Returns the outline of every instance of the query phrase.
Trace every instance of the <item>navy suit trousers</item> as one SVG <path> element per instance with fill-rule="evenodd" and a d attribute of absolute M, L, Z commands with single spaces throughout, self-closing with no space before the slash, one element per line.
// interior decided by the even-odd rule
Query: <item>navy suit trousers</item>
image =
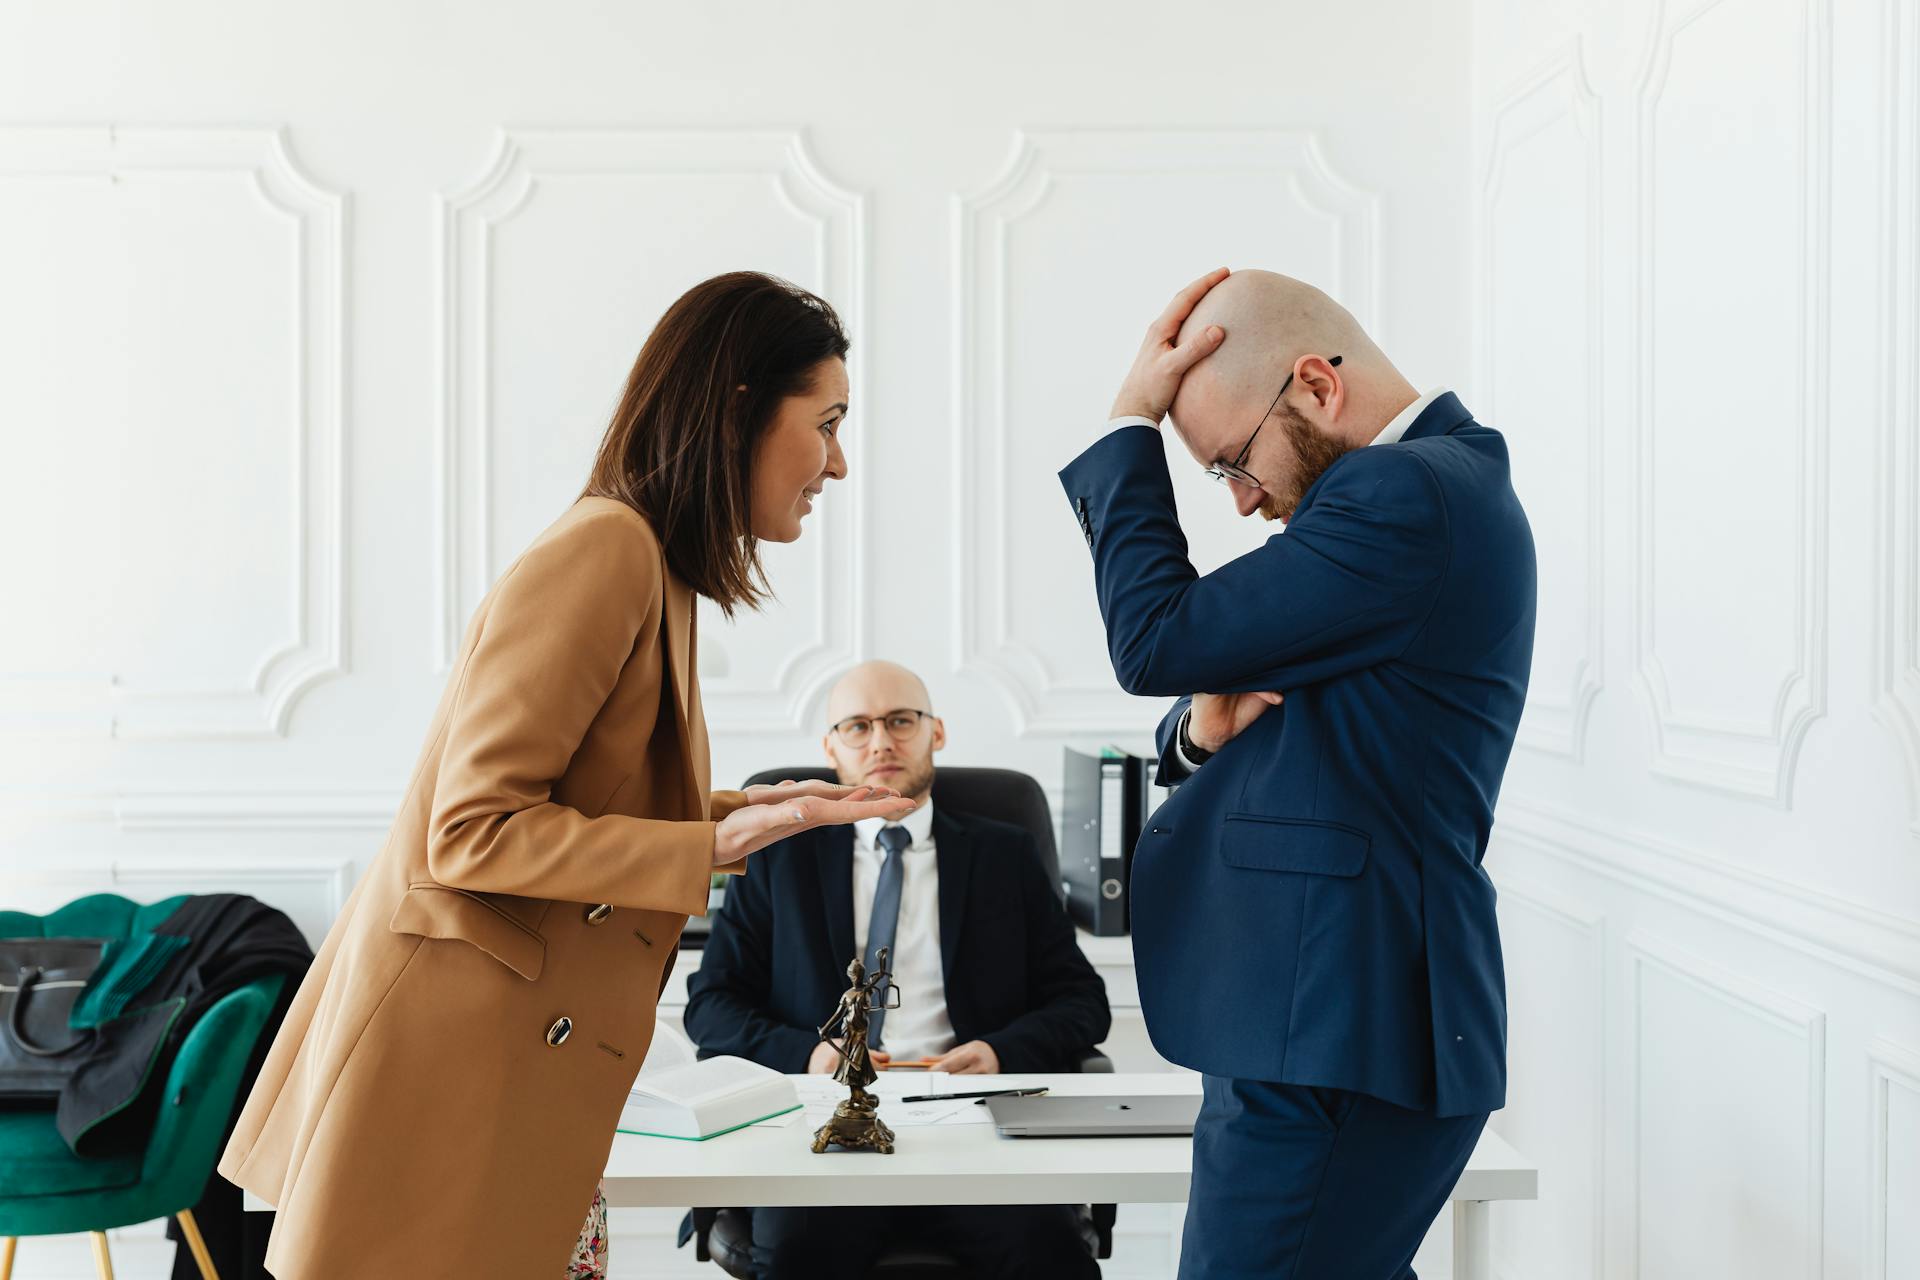
<path fill-rule="evenodd" d="M 1194 1134 L 1192 1185 L 1182 1245 L 1180 1280 L 1412 1280 L 1411 1259 L 1465 1168 L 1488 1113 L 1443 1117 L 1407 1109 L 1352 1091 L 1210 1076 L 1204 1077 L 1204 1101 Z"/>

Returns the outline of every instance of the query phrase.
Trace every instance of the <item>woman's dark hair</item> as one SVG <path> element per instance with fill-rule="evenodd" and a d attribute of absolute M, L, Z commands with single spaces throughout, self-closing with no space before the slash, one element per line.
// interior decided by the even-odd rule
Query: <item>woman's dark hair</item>
<path fill-rule="evenodd" d="M 837 314 L 826 301 L 782 279 L 753 271 L 725 273 L 696 285 L 672 304 L 647 338 L 633 367 L 582 494 L 624 501 L 648 518 L 664 548 L 669 567 L 698 593 L 716 602 L 729 617 L 739 605 L 756 608 L 770 592 L 749 523 L 752 462 L 756 446 L 784 398 L 809 391 L 816 367 L 827 358 L 845 358 L 850 345 Z"/>

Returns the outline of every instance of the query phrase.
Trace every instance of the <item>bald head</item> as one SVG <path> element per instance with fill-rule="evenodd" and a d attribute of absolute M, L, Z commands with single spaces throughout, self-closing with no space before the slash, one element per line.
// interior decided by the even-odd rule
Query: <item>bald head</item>
<path fill-rule="evenodd" d="M 1202 468 L 1238 461 L 1239 473 L 1258 483 L 1235 479 L 1230 486 L 1239 513 L 1288 520 L 1312 482 L 1346 451 L 1367 445 L 1417 394 L 1349 312 L 1322 291 L 1302 281 L 1267 271 L 1243 270 L 1225 277 L 1198 300 L 1179 331 L 1177 344 L 1184 344 L 1208 326 L 1218 325 L 1226 334 L 1218 347 L 1187 371 L 1169 408 L 1169 418 L 1180 441 Z M 1267 427 L 1269 415 L 1278 419 L 1278 426 Z"/>
<path fill-rule="evenodd" d="M 1235 412 L 1256 404 L 1255 417 L 1272 401 L 1295 361 L 1303 355 L 1340 356 L 1342 379 L 1357 384 L 1397 373 L 1349 311 L 1318 288 L 1290 277 L 1259 269 L 1234 272 L 1202 297 L 1180 331 L 1179 343 L 1209 325 L 1218 325 L 1227 333 L 1219 348 L 1187 374 L 1170 410 L 1176 422 L 1204 418 L 1210 411 Z"/>
<path fill-rule="evenodd" d="M 931 711 L 931 699 L 924 682 L 912 671 L 896 663 L 883 660 L 872 660 L 852 668 L 834 686 L 829 696 L 828 719 L 830 724 L 853 715 L 877 715 L 893 709 L 908 708 Z"/>

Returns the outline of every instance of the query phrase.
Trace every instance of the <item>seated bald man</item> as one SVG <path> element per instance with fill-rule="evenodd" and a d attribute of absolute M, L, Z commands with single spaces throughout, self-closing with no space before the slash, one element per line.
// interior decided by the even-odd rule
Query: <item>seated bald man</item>
<path fill-rule="evenodd" d="M 871 1018 L 875 1064 L 931 1058 L 935 1070 L 971 1074 L 1071 1071 L 1109 1033 L 1110 1013 L 1103 982 L 1085 958 L 1029 833 L 1016 826 L 933 807 L 934 755 L 947 741 L 921 679 L 892 662 L 869 662 L 847 674 L 831 692 L 823 750 L 843 781 L 886 785 L 919 804 L 902 822 L 860 824 L 805 833 L 757 853 L 745 874 L 731 883 L 690 988 L 684 1024 L 702 1056 L 736 1054 L 785 1072 L 832 1072 L 838 1057 L 815 1033 L 845 990 L 847 963 L 858 954 L 871 968 L 880 946 L 889 946 L 900 1007 Z M 886 1247 L 905 1242 L 943 1248 L 983 1276 L 1098 1276 L 1073 1206 L 963 1207 L 762 1208 L 753 1211 L 754 1260 L 762 1277 L 862 1276 Z"/>
<path fill-rule="evenodd" d="M 1493 886 L 1481 863 L 1527 687 L 1535 619 L 1536 562 L 1528 523 L 1511 485 L 1506 442 L 1443 388 L 1419 394 L 1344 307 L 1310 284 L 1267 272 L 1212 273 L 1181 293 L 1150 329 L 1101 437 L 1060 475 L 1094 559 L 1097 593 L 1115 673 L 1129 693 L 1177 698 L 1160 727 L 1161 783 L 1180 783 L 1135 849 L 1131 889 L 1134 951 L 1144 1014 L 1156 1048 L 1205 1075 L 1180 1276 L 1283 1276 L 1291 1280 L 1411 1280 L 1410 1261 L 1505 1092 L 1505 1004 Z M 1264 545 L 1202 577 L 1188 560 L 1159 427 L 1164 416 L 1192 460 L 1224 483 L 1239 516 L 1286 522 Z"/>

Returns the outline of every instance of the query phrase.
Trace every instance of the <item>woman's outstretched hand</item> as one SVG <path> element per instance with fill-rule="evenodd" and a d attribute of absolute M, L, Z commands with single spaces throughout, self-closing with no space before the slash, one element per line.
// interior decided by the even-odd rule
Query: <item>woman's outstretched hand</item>
<path fill-rule="evenodd" d="M 820 826 L 847 824 L 866 818 L 901 819 L 914 811 L 917 802 L 880 787 L 839 787 L 823 783 L 796 783 L 792 787 L 827 787 L 842 794 L 834 796 L 808 792 L 769 802 L 752 802 L 733 811 L 717 825 L 713 862 L 717 866 L 735 862 L 786 837 Z"/>
<path fill-rule="evenodd" d="M 764 784 L 746 787 L 744 793 L 749 804 L 766 804 L 806 796 L 817 796 L 832 800 L 849 798 L 856 791 L 867 791 L 866 799 L 875 800 L 890 798 L 898 794 L 893 789 L 878 786 L 858 787 L 818 780 L 797 781 L 784 780 L 776 784 Z"/>

